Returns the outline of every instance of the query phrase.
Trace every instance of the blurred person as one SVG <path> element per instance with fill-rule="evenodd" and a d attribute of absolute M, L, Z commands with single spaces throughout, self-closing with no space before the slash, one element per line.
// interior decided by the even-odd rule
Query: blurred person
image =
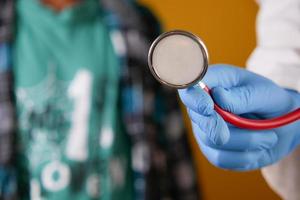
<path fill-rule="evenodd" d="M 223 109 L 245 117 L 257 119 L 266 119 L 280 116 L 300 107 L 300 32 L 300 0 L 259 0 L 260 9 L 257 20 L 257 27 L 258 45 L 248 61 L 248 69 L 253 72 L 227 65 L 217 65 L 210 67 L 203 81 L 211 88 L 213 98 Z M 240 129 L 225 122 L 213 109 L 213 100 L 204 92 L 198 88 L 190 88 L 179 91 L 181 97 L 188 109 L 196 139 L 202 151 L 209 161 L 216 166 L 221 168 L 239 171 L 245 171 L 257 169 L 262 169 L 262 173 L 268 183 L 283 199 L 292 200 L 300 200 L 299 188 L 300 182 L 300 121 L 275 129 L 260 131 Z"/>
<path fill-rule="evenodd" d="M 126 0 L 0 0 L 0 199 L 7 199 L 164 199 L 187 199 L 191 200 L 200 198 L 193 163 L 175 94 L 170 90 L 160 87 L 152 78 L 146 66 L 149 43 L 161 32 L 158 23 L 149 10 L 134 1 Z"/>

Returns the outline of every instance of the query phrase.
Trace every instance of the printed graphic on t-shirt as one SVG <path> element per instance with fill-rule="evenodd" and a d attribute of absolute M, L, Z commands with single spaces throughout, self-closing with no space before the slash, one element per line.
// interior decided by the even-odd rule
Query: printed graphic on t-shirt
<path fill-rule="evenodd" d="M 50 192 L 58 192 L 64 190 L 71 185 L 71 180 L 77 180 L 82 183 L 86 182 L 87 188 L 87 192 L 91 197 L 95 198 L 100 195 L 99 188 L 100 180 L 99 173 L 93 171 L 84 181 L 80 178 L 83 169 L 71 163 L 82 163 L 87 162 L 89 154 L 88 149 L 89 117 L 90 117 L 92 84 L 93 78 L 90 72 L 84 68 L 78 71 L 70 82 L 58 80 L 54 73 L 48 73 L 47 77 L 38 84 L 32 87 L 26 88 L 18 88 L 17 93 L 19 115 L 20 129 L 22 141 L 21 144 L 26 145 L 25 150 L 25 155 L 29 164 L 29 172 L 32 173 L 31 186 L 31 198 L 40 197 L 43 191 Z"/>

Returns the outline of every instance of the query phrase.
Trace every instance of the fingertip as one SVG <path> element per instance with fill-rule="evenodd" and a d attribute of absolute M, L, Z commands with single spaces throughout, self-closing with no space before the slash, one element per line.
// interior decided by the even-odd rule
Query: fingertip
<path fill-rule="evenodd" d="M 221 107 L 221 104 L 223 104 L 228 101 L 228 97 L 229 93 L 228 89 L 226 89 L 222 87 L 217 86 L 217 87 L 212 88 L 211 91 L 212 96 L 216 103 L 218 103 Z"/>
<path fill-rule="evenodd" d="M 196 112 L 199 114 L 206 115 L 206 116 L 211 115 L 214 111 L 214 104 L 210 96 L 204 91 L 200 88 L 196 87 L 189 87 L 191 88 L 183 89 L 179 89 L 178 92 L 180 97 L 182 101 L 187 107 Z"/>
<path fill-rule="evenodd" d="M 210 98 L 210 97 L 208 98 L 204 101 L 202 102 L 199 98 L 198 107 L 197 105 L 197 110 L 198 112 L 204 114 L 202 115 L 208 116 L 212 115 L 214 112 L 214 104 L 212 100 Z"/>
<path fill-rule="evenodd" d="M 234 112 L 232 104 L 232 100 L 231 100 L 233 97 L 228 89 L 221 87 L 216 87 L 211 89 L 211 93 L 214 100 L 220 107 L 230 112 Z"/>

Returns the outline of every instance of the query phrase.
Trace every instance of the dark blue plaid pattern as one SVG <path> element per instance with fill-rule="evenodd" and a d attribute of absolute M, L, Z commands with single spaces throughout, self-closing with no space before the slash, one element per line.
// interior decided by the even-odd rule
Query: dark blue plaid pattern
<path fill-rule="evenodd" d="M 0 0 L 0 199 L 10 200 L 13 199 L 17 199 L 17 190 L 16 171 L 14 163 L 15 141 L 15 120 L 15 111 L 13 93 L 13 83 L 11 67 L 11 44 L 13 36 L 12 34 L 13 32 L 14 12 L 14 0 Z"/>

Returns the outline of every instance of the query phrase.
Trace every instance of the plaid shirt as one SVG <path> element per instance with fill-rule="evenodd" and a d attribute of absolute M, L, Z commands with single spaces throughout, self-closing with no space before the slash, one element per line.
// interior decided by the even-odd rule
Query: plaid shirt
<path fill-rule="evenodd" d="M 105 21 L 110 31 L 111 38 L 122 65 L 122 76 L 120 81 L 121 91 L 121 107 L 124 124 L 132 142 L 132 168 L 134 179 L 135 187 L 135 199 L 199 199 L 199 195 L 194 167 L 189 149 L 185 130 L 183 126 L 181 113 L 178 104 L 175 91 L 161 86 L 153 78 L 150 74 L 147 67 L 147 52 L 151 42 L 159 34 L 160 30 L 156 20 L 149 10 L 127 0 L 101 0 L 101 5 L 105 10 Z M 0 196 L 4 199 L 16 199 L 18 195 L 15 166 L 13 161 L 15 124 L 15 113 L 12 86 L 10 45 L 12 41 L 13 5 L 14 0 L 0 0 L 0 125 Z M 184 177 L 185 182 L 181 183 Z"/>
<path fill-rule="evenodd" d="M 1 0 L 0 3 L 0 195 L 1 199 L 17 199 L 17 189 L 16 172 L 13 157 L 14 150 L 15 128 L 15 109 L 14 104 L 12 79 L 11 66 L 11 49 L 10 45 L 13 37 L 12 37 L 14 14 L 13 10 L 14 6 L 14 1 Z"/>

